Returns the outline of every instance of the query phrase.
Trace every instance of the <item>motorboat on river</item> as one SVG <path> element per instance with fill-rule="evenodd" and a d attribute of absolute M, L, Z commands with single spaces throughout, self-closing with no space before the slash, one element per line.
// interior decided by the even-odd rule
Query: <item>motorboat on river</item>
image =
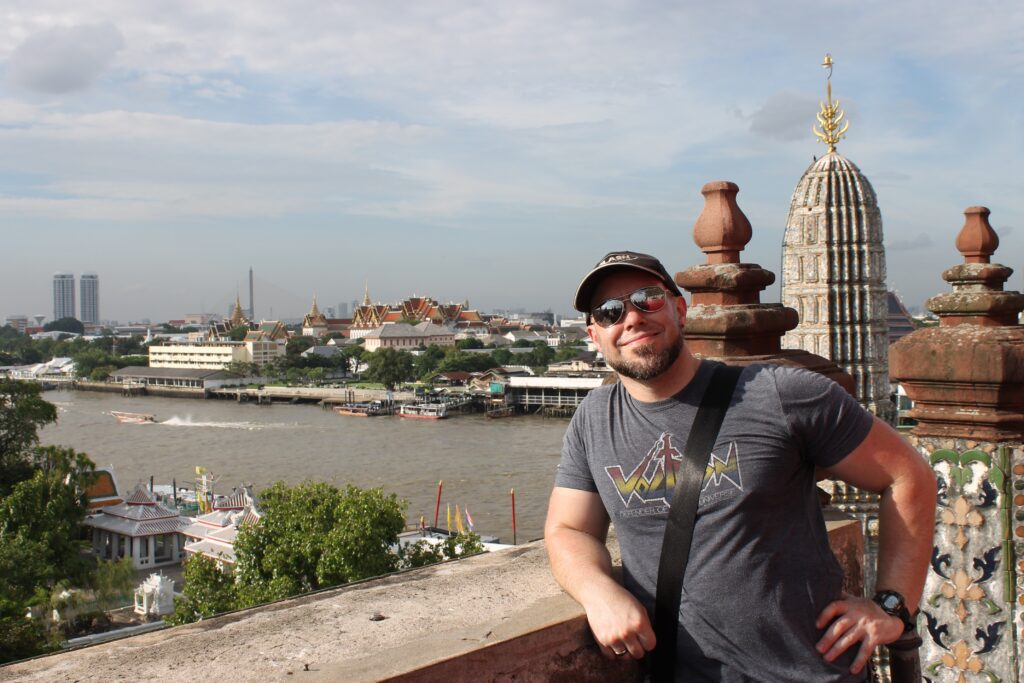
<path fill-rule="evenodd" d="M 155 415 L 148 413 L 138 413 L 119 411 L 110 411 L 110 414 L 122 423 L 136 424 L 156 423 Z"/>

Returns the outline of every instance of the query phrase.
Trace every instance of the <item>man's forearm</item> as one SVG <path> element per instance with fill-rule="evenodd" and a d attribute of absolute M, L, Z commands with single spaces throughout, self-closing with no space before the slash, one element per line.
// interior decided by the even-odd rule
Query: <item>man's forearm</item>
<path fill-rule="evenodd" d="M 879 542 L 876 586 L 878 590 L 895 590 L 903 595 L 911 612 L 915 611 L 921 600 L 928 563 L 933 547 L 936 489 L 929 469 L 926 475 L 920 471 L 904 480 L 895 481 L 881 496 L 879 515 Z"/>
<path fill-rule="evenodd" d="M 612 576 L 612 565 L 610 555 L 604 542 L 600 539 L 588 533 L 567 528 L 563 528 L 547 533 L 545 540 L 553 575 L 558 583 L 578 602 L 585 605 L 585 598 L 596 590 L 605 589 L 611 584 L 618 585 Z"/>

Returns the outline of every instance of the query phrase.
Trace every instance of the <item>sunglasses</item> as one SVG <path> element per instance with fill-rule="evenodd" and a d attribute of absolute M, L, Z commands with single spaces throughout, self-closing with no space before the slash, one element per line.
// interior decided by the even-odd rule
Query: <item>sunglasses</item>
<path fill-rule="evenodd" d="M 667 301 L 667 291 L 657 286 L 649 286 L 638 289 L 624 297 L 610 298 L 591 310 L 590 315 L 592 319 L 597 325 L 607 328 L 619 323 L 625 314 L 627 300 L 637 310 L 643 313 L 653 313 L 662 309 Z"/>

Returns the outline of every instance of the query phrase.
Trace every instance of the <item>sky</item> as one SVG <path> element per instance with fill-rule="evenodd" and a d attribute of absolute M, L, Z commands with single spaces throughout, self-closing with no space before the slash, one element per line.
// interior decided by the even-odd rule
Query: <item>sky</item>
<path fill-rule="evenodd" d="M 320 308 L 364 298 L 390 303 L 418 294 L 479 308 L 569 313 L 577 280 L 609 250 L 628 249 L 657 254 L 672 273 L 705 262 L 691 237 L 706 181 L 733 180 L 754 235 L 741 259 L 779 273 L 783 234 L 793 188 L 814 157 L 825 151 L 810 131 L 827 82 L 822 57 L 833 55 L 832 89 L 851 125 L 837 150 L 860 167 L 876 190 L 883 219 L 889 284 L 912 308 L 949 289 L 940 273 L 963 260 L 953 245 L 967 206 L 986 205 L 1002 245 L 993 260 L 1016 268 L 1007 289 L 1024 290 L 1024 175 L 1021 168 L 1024 3 L 1019 0 L 778 2 L 533 1 L 366 1 L 4 0 L 0 16 L 0 315 L 52 313 L 52 274 L 57 271 L 99 274 L 102 319 L 161 321 L 199 312 L 226 313 L 237 293 L 248 306 L 248 269 L 254 268 L 256 318 L 300 318 L 316 295 Z M 779 301 L 777 284 L 763 294 L 763 302 Z"/>

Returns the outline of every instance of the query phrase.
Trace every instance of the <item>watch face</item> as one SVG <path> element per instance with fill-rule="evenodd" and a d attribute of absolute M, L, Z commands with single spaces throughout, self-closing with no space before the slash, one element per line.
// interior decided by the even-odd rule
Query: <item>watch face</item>
<path fill-rule="evenodd" d="M 881 595 L 879 603 L 883 610 L 889 613 L 895 613 L 903 606 L 903 602 L 900 596 L 893 592 L 888 592 Z"/>

